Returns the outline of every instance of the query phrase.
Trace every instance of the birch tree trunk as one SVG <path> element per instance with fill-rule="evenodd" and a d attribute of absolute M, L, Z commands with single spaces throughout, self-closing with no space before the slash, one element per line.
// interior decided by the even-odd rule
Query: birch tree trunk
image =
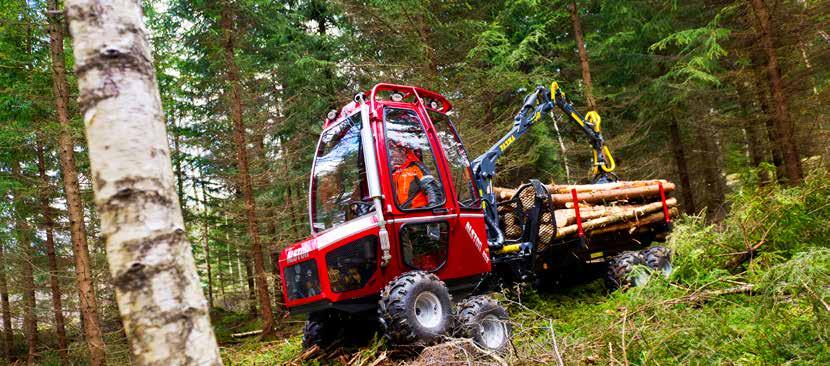
<path fill-rule="evenodd" d="M 77 283 L 79 292 L 79 303 L 83 332 L 90 354 L 90 365 L 95 366 L 105 365 L 106 361 L 105 345 L 103 341 L 99 319 L 97 302 L 90 269 L 86 230 L 84 222 L 82 201 L 74 156 L 74 143 L 70 131 L 70 123 L 68 115 L 68 85 L 65 72 L 64 37 L 64 25 L 60 18 L 57 0 L 48 0 L 50 43 L 50 54 L 52 63 L 53 87 L 57 117 L 61 127 L 59 139 L 59 151 L 64 190 L 66 196 Z"/>
<path fill-rule="evenodd" d="M 763 0 L 749 0 L 758 21 L 761 46 L 767 57 L 766 67 L 769 86 L 775 106 L 774 123 L 778 142 L 781 146 L 787 183 L 791 185 L 799 184 L 803 177 L 803 173 L 799 155 L 793 134 L 793 126 L 788 107 L 788 101 L 784 91 L 783 81 L 780 74 L 780 69 L 773 40 L 774 36 L 769 12 Z"/>
<path fill-rule="evenodd" d="M 147 33 L 142 17 L 142 2 L 135 0 L 67 0 L 67 16 L 73 41 L 79 87 L 79 97 L 88 142 L 95 202 L 101 220 L 101 231 L 106 239 L 107 257 L 114 284 L 118 306 L 130 345 L 133 363 L 139 365 L 222 365 L 190 246 L 187 239 L 176 191 L 160 98 Z"/>
<path fill-rule="evenodd" d="M 585 46 L 577 5 L 575 0 L 571 3 L 571 18 L 573 26 L 574 35 L 578 50 L 581 66 L 584 85 L 584 93 L 589 110 L 594 111 L 596 110 L 596 102 L 593 95 L 591 74 L 590 71 L 589 60 Z"/>
<path fill-rule="evenodd" d="M 234 15 L 230 8 L 230 4 L 224 3 L 220 22 L 224 39 L 224 56 L 227 69 L 227 78 L 230 85 L 229 99 L 234 136 L 237 152 L 237 160 L 240 188 L 244 199 L 250 245 L 250 255 L 253 261 L 253 271 L 260 312 L 263 322 L 263 328 L 262 337 L 268 337 L 273 334 L 274 316 L 272 310 L 266 274 L 264 268 L 264 260 L 259 238 L 259 234 L 256 211 L 256 204 L 254 199 L 246 146 L 245 128 L 243 122 L 239 68 L 236 63 L 234 54 L 235 46 L 235 25 Z"/>
<path fill-rule="evenodd" d="M 55 322 L 55 327 L 58 344 L 58 349 L 61 365 L 69 365 L 69 360 L 63 312 L 62 311 L 62 294 L 59 283 L 58 274 L 59 270 L 57 262 L 57 258 L 54 239 L 54 226 L 53 211 L 50 204 L 51 185 L 47 175 L 44 148 L 41 144 L 37 149 L 38 165 L 39 175 L 43 185 L 41 203 L 42 207 L 43 229 L 46 235 L 45 246 L 46 246 L 49 269 L 50 284 Z"/>

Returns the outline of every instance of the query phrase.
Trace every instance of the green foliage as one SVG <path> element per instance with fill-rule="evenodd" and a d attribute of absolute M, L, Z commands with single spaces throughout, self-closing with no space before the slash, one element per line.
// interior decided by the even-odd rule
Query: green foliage
<path fill-rule="evenodd" d="M 825 172 L 815 172 L 802 187 L 783 189 L 753 190 L 736 197 L 731 213 L 720 226 L 706 225 L 700 217 L 683 217 L 676 226 L 670 241 L 674 254 L 674 271 L 669 282 L 655 275 L 646 287 L 604 295 L 599 282 L 551 295 L 532 294 L 510 308 L 522 332 L 516 342 L 521 352 L 531 355 L 550 355 L 543 345 L 551 340 L 547 320 L 552 320 L 566 364 L 586 363 L 647 365 L 651 364 L 822 365 L 830 361 L 830 354 L 826 346 L 829 337 L 830 309 L 827 304 L 830 299 L 830 251 L 827 247 L 830 237 L 827 227 L 830 186 Z M 760 239 L 769 228 L 766 242 L 745 272 L 731 274 L 724 267 L 748 239 Z M 723 295 L 696 302 L 689 297 L 710 290 L 729 288 L 747 282 L 757 285 L 750 294 Z"/>
<path fill-rule="evenodd" d="M 741 252 L 761 242 L 759 255 L 749 268 L 750 273 L 767 270 L 771 266 L 791 258 L 803 248 L 827 248 L 830 229 L 826 223 L 830 220 L 830 187 L 825 170 L 819 170 L 810 174 L 803 185 L 789 188 L 776 187 L 760 188 L 750 186 L 737 190 L 729 199 L 732 205 L 730 215 L 718 224 L 708 224 L 700 217 L 685 217 L 685 224 L 676 227 L 671 240 L 671 246 L 677 253 L 678 266 L 673 278 L 689 285 L 701 285 L 723 276 L 722 272 L 713 271 L 712 268 L 723 268 L 731 257 L 723 254 Z"/>

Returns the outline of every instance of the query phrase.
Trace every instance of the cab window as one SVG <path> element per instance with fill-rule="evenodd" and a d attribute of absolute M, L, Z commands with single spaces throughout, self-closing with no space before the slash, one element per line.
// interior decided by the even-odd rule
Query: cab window
<path fill-rule="evenodd" d="M 400 235 L 402 258 L 405 264 L 412 268 L 429 272 L 436 271 L 441 268 L 447 259 L 449 251 L 449 224 L 445 221 L 438 222 L 406 224 L 401 228 Z"/>
<path fill-rule="evenodd" d="M 457 195 L 457 200 L 462 208 L 477 208 L 476 195 L 473 183 L 469 159 L 462 143 L 456 132 L 455 128 L 448 116 L 430 110 L 428 112 L 439 140 L 444 150 L 451 173 L 451 177 L 453 186 Z"/>
<path fill-rule="evenodd" d="M 394 200 L 398 208 L 402 210 L 411 210 L 435 208 L 443 205 L 445 201 L 443 185 L 441 181 L 434 154 L 420 119 L 415 111 L 407 109 L 387 108 L 384 113 L 386 144 L 387 154 L 391 176 Z"/>
<path fill-rule="evenodd" d="M 361 119 L 358 113 L 339 122 L 322 133 L 313 168 L 311 187 L 311 221 L 314 232 L 320 232 L 375 210 L 369 196 L 360 135 Z"/>

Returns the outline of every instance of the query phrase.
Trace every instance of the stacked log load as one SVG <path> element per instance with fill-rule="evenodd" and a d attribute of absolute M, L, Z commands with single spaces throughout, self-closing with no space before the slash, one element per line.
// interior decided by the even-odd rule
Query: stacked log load
<path fill-rule="evenodd" d="M 545 185 L 550 197 L 550 206 L 542 210 L 538 245 L 540 249 L 557 239 L 577 238 L 578 234 L 577 216 L 574 206 L 573 190 L 576 191 L 583 232 L 589 237 L 595 237 L 606 234 L 620 233 L 635 234 L 656 224 L 665 222 L 664 208 L 660 188 L 661 184 L 666 198 L 666 206 L 671 216 L 677 215 L 677 200 L 671 196 L 675 189 L 674 184 L 664 180 L 647 180 L 645 181 L 625 181 L 603 184 L 575 185 Z M 527 214 L 534 205 L 535 191 L 531 185 L 525 185 L 516 189 L 494 188 L 499 204 L 500 223 L 506 239 L 520 239 L 522 232 L 522 225 Z"/>

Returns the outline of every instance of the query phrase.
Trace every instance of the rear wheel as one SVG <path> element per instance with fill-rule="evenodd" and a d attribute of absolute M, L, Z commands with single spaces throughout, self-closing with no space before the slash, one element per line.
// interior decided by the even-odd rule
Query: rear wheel
<path fill-rule="evenodd" d="M 498 352 L 505 352 L 509 344 L 512 332 L 507 312 L 495 299 L 485 295 L 469 297 L 458 304 L 458 314 L 456 318 L 456 329 L 459 336 L 471 338 L 479 347 Z"/>
<path fill-rule="evenodd" d="M 661 246 L 657 246 L 647 249 L 642 252 L 647 266 L 652 269 L 661 273 L 666 278 L 668 278 L 672 272 L 673 268 L 671 263 L 670 252 L 668 248 Z"/>
<path fill-rule="evenodd" d="M 638 265 L 646 265 L 646 260 L 641 252 L 624 252 L 612 258 L 608 263 L 608 267 L 606 281 L 609 290 L 613 291 L 626 286 L 642 286 L 646 284 L 648 280 L 648 273 L 642 273 L 634 274 L 634 268 Z"/>
<path fill-rule="evenodd" d="M 394 344 L 406 344 L 427 345 L 435 342 L 449 330 L 451 317 L 451 299 L 446 285 L 433 274 L 420 271 L 414 271 L 405 273 L 397 277 L 386 286 L 381 293 L 378 311 L 381 324 L 385 336 Z"/>

